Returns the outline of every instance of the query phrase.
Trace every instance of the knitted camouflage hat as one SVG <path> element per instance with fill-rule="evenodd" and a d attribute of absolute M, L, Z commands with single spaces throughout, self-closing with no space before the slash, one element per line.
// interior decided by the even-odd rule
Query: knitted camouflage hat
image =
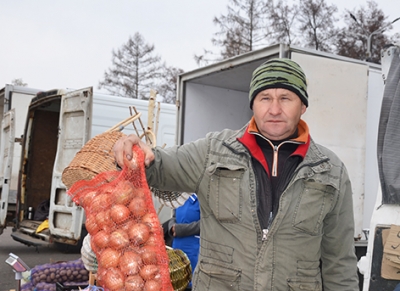
<path fill-rule="evenodd" d="M 303 103 L 308 107 L 308 99 L 306 77 L 301 67 L 295 62 L 289 59 L 283 58 L 276 58 L 267 61 L 254 70 L 250 86 L 249 98 L 250 102 L 250 108 L 252 109 L 254 99 L 257 94 L 265 89 L 274 88 L 281 88 L 289 90 L 297 94 Z"/>

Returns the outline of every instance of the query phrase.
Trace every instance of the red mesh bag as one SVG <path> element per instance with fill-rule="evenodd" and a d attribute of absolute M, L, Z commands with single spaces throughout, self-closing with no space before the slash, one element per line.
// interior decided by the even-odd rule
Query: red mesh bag
<path fill-rule="evenodd" d="M 163 231 L 153 204 L 151 193 L 146 180 L 144 165 L 144 156 L 142 150 L 137 146 L 133 146 L 133 158 L 130 167 L 125 166 L 122 171 L 113 171 L 100 173 L 91 180 L 78 181 L 69 189 L 68 193 L 74 202 L 84 208 L 86 215 L 86 227 L 91 236 L 91 247 L 96 255 L 98 263 L 97 280 L 98 284 L 106 290 L 147 291 L 173 291 L 169 271 L 169 261 L 163 236 Z"/>

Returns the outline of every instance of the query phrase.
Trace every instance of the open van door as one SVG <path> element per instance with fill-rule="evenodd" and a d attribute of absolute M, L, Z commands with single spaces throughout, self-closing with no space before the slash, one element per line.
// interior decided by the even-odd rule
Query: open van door
<path fill-rule="evenodd" d="M 62 182 L 62 172 L 69 164 L 77 153 L 90 138 L 93 96 L 93 87 L 87 88 L 63 94 L 61 100 L 58 134 L 57 152 L 54 163 L 51 187 L 49 217 L 49 227 L 52 238 L 56 242 L 68 244 L 77 244 L 81 238 L 82 227 L 84 220 L 84 209 L 74 203 L 66 192 L 66 187 Z"/>
<path fill-rule="evenodd" d="M 9 192 L 10 180 L 12 168 L 15 133 L 15 126 L 14 119 L 15 113 L 13 108 L 5 113 L 4 117 L 2 121 L 1 131 L 0 150 L 0 234 L 2 234 L 5 227 L 7 227 L 7 218 L 8 208 Z"/>

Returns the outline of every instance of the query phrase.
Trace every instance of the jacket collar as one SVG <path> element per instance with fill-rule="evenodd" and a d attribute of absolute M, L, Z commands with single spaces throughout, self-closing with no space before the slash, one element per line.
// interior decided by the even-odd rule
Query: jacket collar
<path fill-rule="evenodd" d="M 297 138 L 291 140 L 301 143 L 297 150 L 294 154 L 298 154 L 304 158 L 300 165 L 310 165 L 314 172 L 321 172 L 325 171 L 330 167 L 325 164 L 321 165 L 321 163 L 329 161 L 329 159 L 326 155 L 321 152 L 317 145 L 313 140 L 310 135 L 308 126 L 306 122 L 300 119 L 298 130 L 299 134 Z M 244 126 L 224 141 L 224 145 L 228 147 L 233 151 L 237 153 L 245 153 L 251 150 L 247 148 L 247 143 L 242 142 L 247 138 L 254 139 L 255 144 L 255 138 L 254 134 L 249 133 L 250 129 L 253 130 L 255 125 L 254 118 L 252 118 L 249 123 Z M 265 162 L 260 162 L 266 167 L 266 160 Z"/>
<path fill-rule="evenodd" d="M 301 120 L 300 120 L 298 124 L 298 135 L 296 138 L 289 140 L 300 144 L 305 144 L 309 142 L 309 130 L 308 126 L 305 121 Z M 256 125 L 254 117 L 253 116 L 248 125 L 248 127 L 247 132 L 251 134 L 257 134 L 261 135 Z"/>
<path fill-rule="evenodd" d="M 238 141 L 242 143 L 250 152 L 252 156 L 258 160 L 264 167 L 266 169 L 268 169 L 267 163 L 264 154 L 259 146 L 256 141 L 256 135 L 260 136 L 269 142 L 272 148 L 274 147 L 271 141 L 267 138 L 261 135 L 256 125 L 254 116 L 250 121 L 246 130 L 241 138 L 238 138 Z M 292 155 L 299 155 L 304 159 L 307 152 L 309 146 L 310 138 L 308 127 L 306 123 L 302 120 L 300 120 L 298 126 L 298 135 L 296 138 L 285 141 L 284 140 L 281 144 L 290 142 L 288 143 L 300 144 L 296 150 Z"/>

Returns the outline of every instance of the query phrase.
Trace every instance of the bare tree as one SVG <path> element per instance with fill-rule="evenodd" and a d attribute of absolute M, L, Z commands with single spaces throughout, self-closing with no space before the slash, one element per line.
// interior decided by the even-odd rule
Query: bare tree
<path fill-rule="evenodd" d="M 337 34 L 337 29 L 334 27 L 337 20 L 334 16 L 338 10 L 335 5 L 329 5 L 323 0 L 300 0 L 300 4 L 298 12 L 299 30 L 305 40 L 306 45 L 322 51 L 332 51 L 333 49 L 334 40 Z"/>
<path fill-rule="evenodd" d="M 382 33 L 377 33 L 372 36 L 372 33 L 380 30 L 386 28 L 386 31 L 391 29 L 392 27 L 381 9 L 379 9 L 377 3 L 373 1 L 367 1 L 367 9 L 363 5 L 357 10 L 345 10 L 344 19 L 346 26 L 340 31 L 337 43 L 337 48 L 336 53 L 341 55 L 363 60 L 367 59 L 372 62 L 380 63 L 380 52 L 383 48 L 383 47 L 396 39 L 396 35 L 391 39 Z M 367 56 L 368 48 L 368 38 L 370 38 L 371 44 L 371 55 Z"/>
<path fill-rule="evenodd" d="M 216 33 L 212 39 L 212 43 L 213 45 L 221 48 L 221 51 L 217 58 L 210 58 L 210 51 L 205 50 L 204 55 L 196 56 L 195 54 L 195 59 L 198 64 L 203 63 L 207 63 L 211 60 L 215 61 L 228 58 L 251 51 L 262 45 L 266 45 L 266 38 L 268 35 L 268 31 L 266 30 L 265 19 L 266 3 L 262 0 L 229 0 L 227 15 L 222 15 L 219 17 L 215 17 L 213 21 L 215 25 L 219 26 L 219 32 Z"/>
<path fill-rule="evenodd" d="M 167 103 L 175 103 L 176 99 L 177 89 L 177 85 L 178 75 L 183 73 L 184 71 L 180 68 L 164 66 L 162 76 L 161 83 L 157 86 L 157 90 L 160 96 L 164 97 L 163 101 Z"/>
<path fill-rule="evenodd" d="M 20 86 L 25 87 L 29 84 L 23 82 L 23 79 L 21 78 L 15 78 L 17 79 L 13 79 L 11 83 L 11 84 L 15 86 Z"/>
<path fill-rule="evenodd" d="M 148 92 L 155 87 L 155 81 L 160 77 L 162 65 L 160 56 L 154 55 L 154 45 L 147 44 L 144 39 L 139 33 L 135 33 L 121 48 L 116 51 L 112 50 L 112 67 L 107 70 L 104 74 L 104 80 L 100 82 L 98 88 L 101 89 L 103 88 L 112 94 L 125 97 L 141 99 L 148 99 Z"/>
<path fill-rule="evenodd" d="M 298 12 L 298 5 L 288 5 L 286 0 L 279 0 L 275 6 L 274 0 L 268 0 L 268 12 L 267 12 L 270 23 L 273 30 L 272 32 L 273 38 L 278 42 L 289 44 L 297 44 L 300 42 L 296 41 L 296 33 L 295 29 L 297 12 Z"/>

